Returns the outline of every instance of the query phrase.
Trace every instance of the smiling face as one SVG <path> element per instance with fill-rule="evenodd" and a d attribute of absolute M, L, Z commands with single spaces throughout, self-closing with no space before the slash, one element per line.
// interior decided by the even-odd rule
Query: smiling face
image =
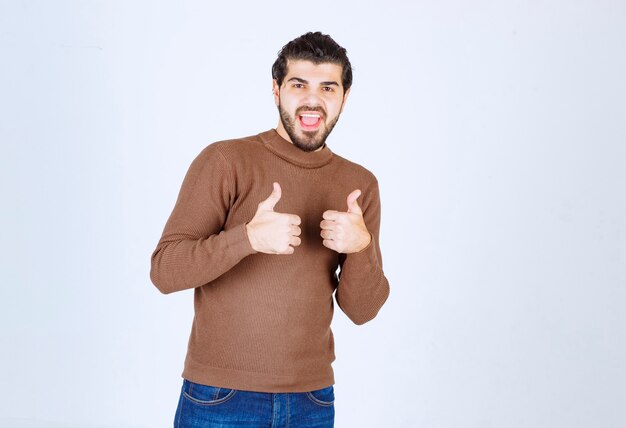
<path fill-rule="evenodd" d="M 281 117 L 276 131 L 284 138 L 302 150 L 307 151 L 314 151 L 322 148 L 327 137 L 336 123 L 342 110 L 349 91 L 344 92 L 341 79 L 342 71 L 341 65 L 330 63 L 315 64 L 306 60 L 289 60 L 287 64 L 287 72 L 280 88 L 275 79 L 273 83 L 273 94 Z"/>

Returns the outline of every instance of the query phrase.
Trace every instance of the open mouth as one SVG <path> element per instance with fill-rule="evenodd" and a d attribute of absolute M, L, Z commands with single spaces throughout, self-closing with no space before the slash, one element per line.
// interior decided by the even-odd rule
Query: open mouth
<path fill-rule="evenodd" d="M 298 115 L 300 125 L 304 131 L 313 131 L 318 129 L 322 121 L 322 117 L 320 113 L 314 112 L 305 112 Z"/>

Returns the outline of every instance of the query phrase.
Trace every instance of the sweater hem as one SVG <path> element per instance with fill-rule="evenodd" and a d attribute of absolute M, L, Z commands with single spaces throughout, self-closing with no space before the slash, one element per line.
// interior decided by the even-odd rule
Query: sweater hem
<path fill-rule="evenodd" d="M 272 374 L 244 371 L 208 366 L 197 363 L 187 356 L 181 377 L 190 381 L 200 384 L 247 391 L 274 393 L 292 393 L 313 391 L 334 385 L 334 373 L 330 365 L 316 373 L 294 374 Z"/>

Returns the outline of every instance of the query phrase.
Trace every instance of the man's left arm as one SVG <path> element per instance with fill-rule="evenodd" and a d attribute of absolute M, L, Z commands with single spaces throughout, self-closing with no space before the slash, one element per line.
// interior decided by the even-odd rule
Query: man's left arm
<path fill-rule="evenodd" d="M 370 186 L 362 193 L 362 202 L 360 206 L 357 200 L 361 193 L 358 189 L 347 196 L 348 212 L 327 211 L 323 215 L 324 219 L 320 225 L 324 245 L 338 252 L 340 269 L 336 299 L 340 309 L 356 324 L 361 325 L 375 317 L 389 295 L 389 283 L 383 272 L 382 256 L 379 245 L 379 235 L 381 212 L 378 184 L 375 178 Z"/>

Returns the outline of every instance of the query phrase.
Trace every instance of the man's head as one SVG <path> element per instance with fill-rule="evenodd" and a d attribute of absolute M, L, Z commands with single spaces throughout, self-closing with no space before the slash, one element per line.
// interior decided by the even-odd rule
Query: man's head
<path fill-rule="evenodd" d="M 337 121 L 342 110 L 352 82 L 352 69 L 344 48 L 338 45 L 330 36 L 318 32 L 305 34 L 291 41 L 282 48 L 272 68 L 273 86 L 275 101 L 280 113 L 280 120 L 277 129 L 278 133 L 304 151 L 313 151 L 322 147 Z"/>
<path fill-rule="evenodd" d="M 288 64 L 288 60 L 304 60 L 312 62 L 315 64 L 330 63 L 338 65 L 342 67 L 341 83 L 345 92 L 350 89 L 352 82 L 352 69 L 351 64 L 348 58 L 346 49 L 337 44 L 331 37 L 320 32 L 309 32 L 289 42 L 279 51 L 278 56 L 272 67 L 272 78 L 281 86 L 287 73 Z"/>

